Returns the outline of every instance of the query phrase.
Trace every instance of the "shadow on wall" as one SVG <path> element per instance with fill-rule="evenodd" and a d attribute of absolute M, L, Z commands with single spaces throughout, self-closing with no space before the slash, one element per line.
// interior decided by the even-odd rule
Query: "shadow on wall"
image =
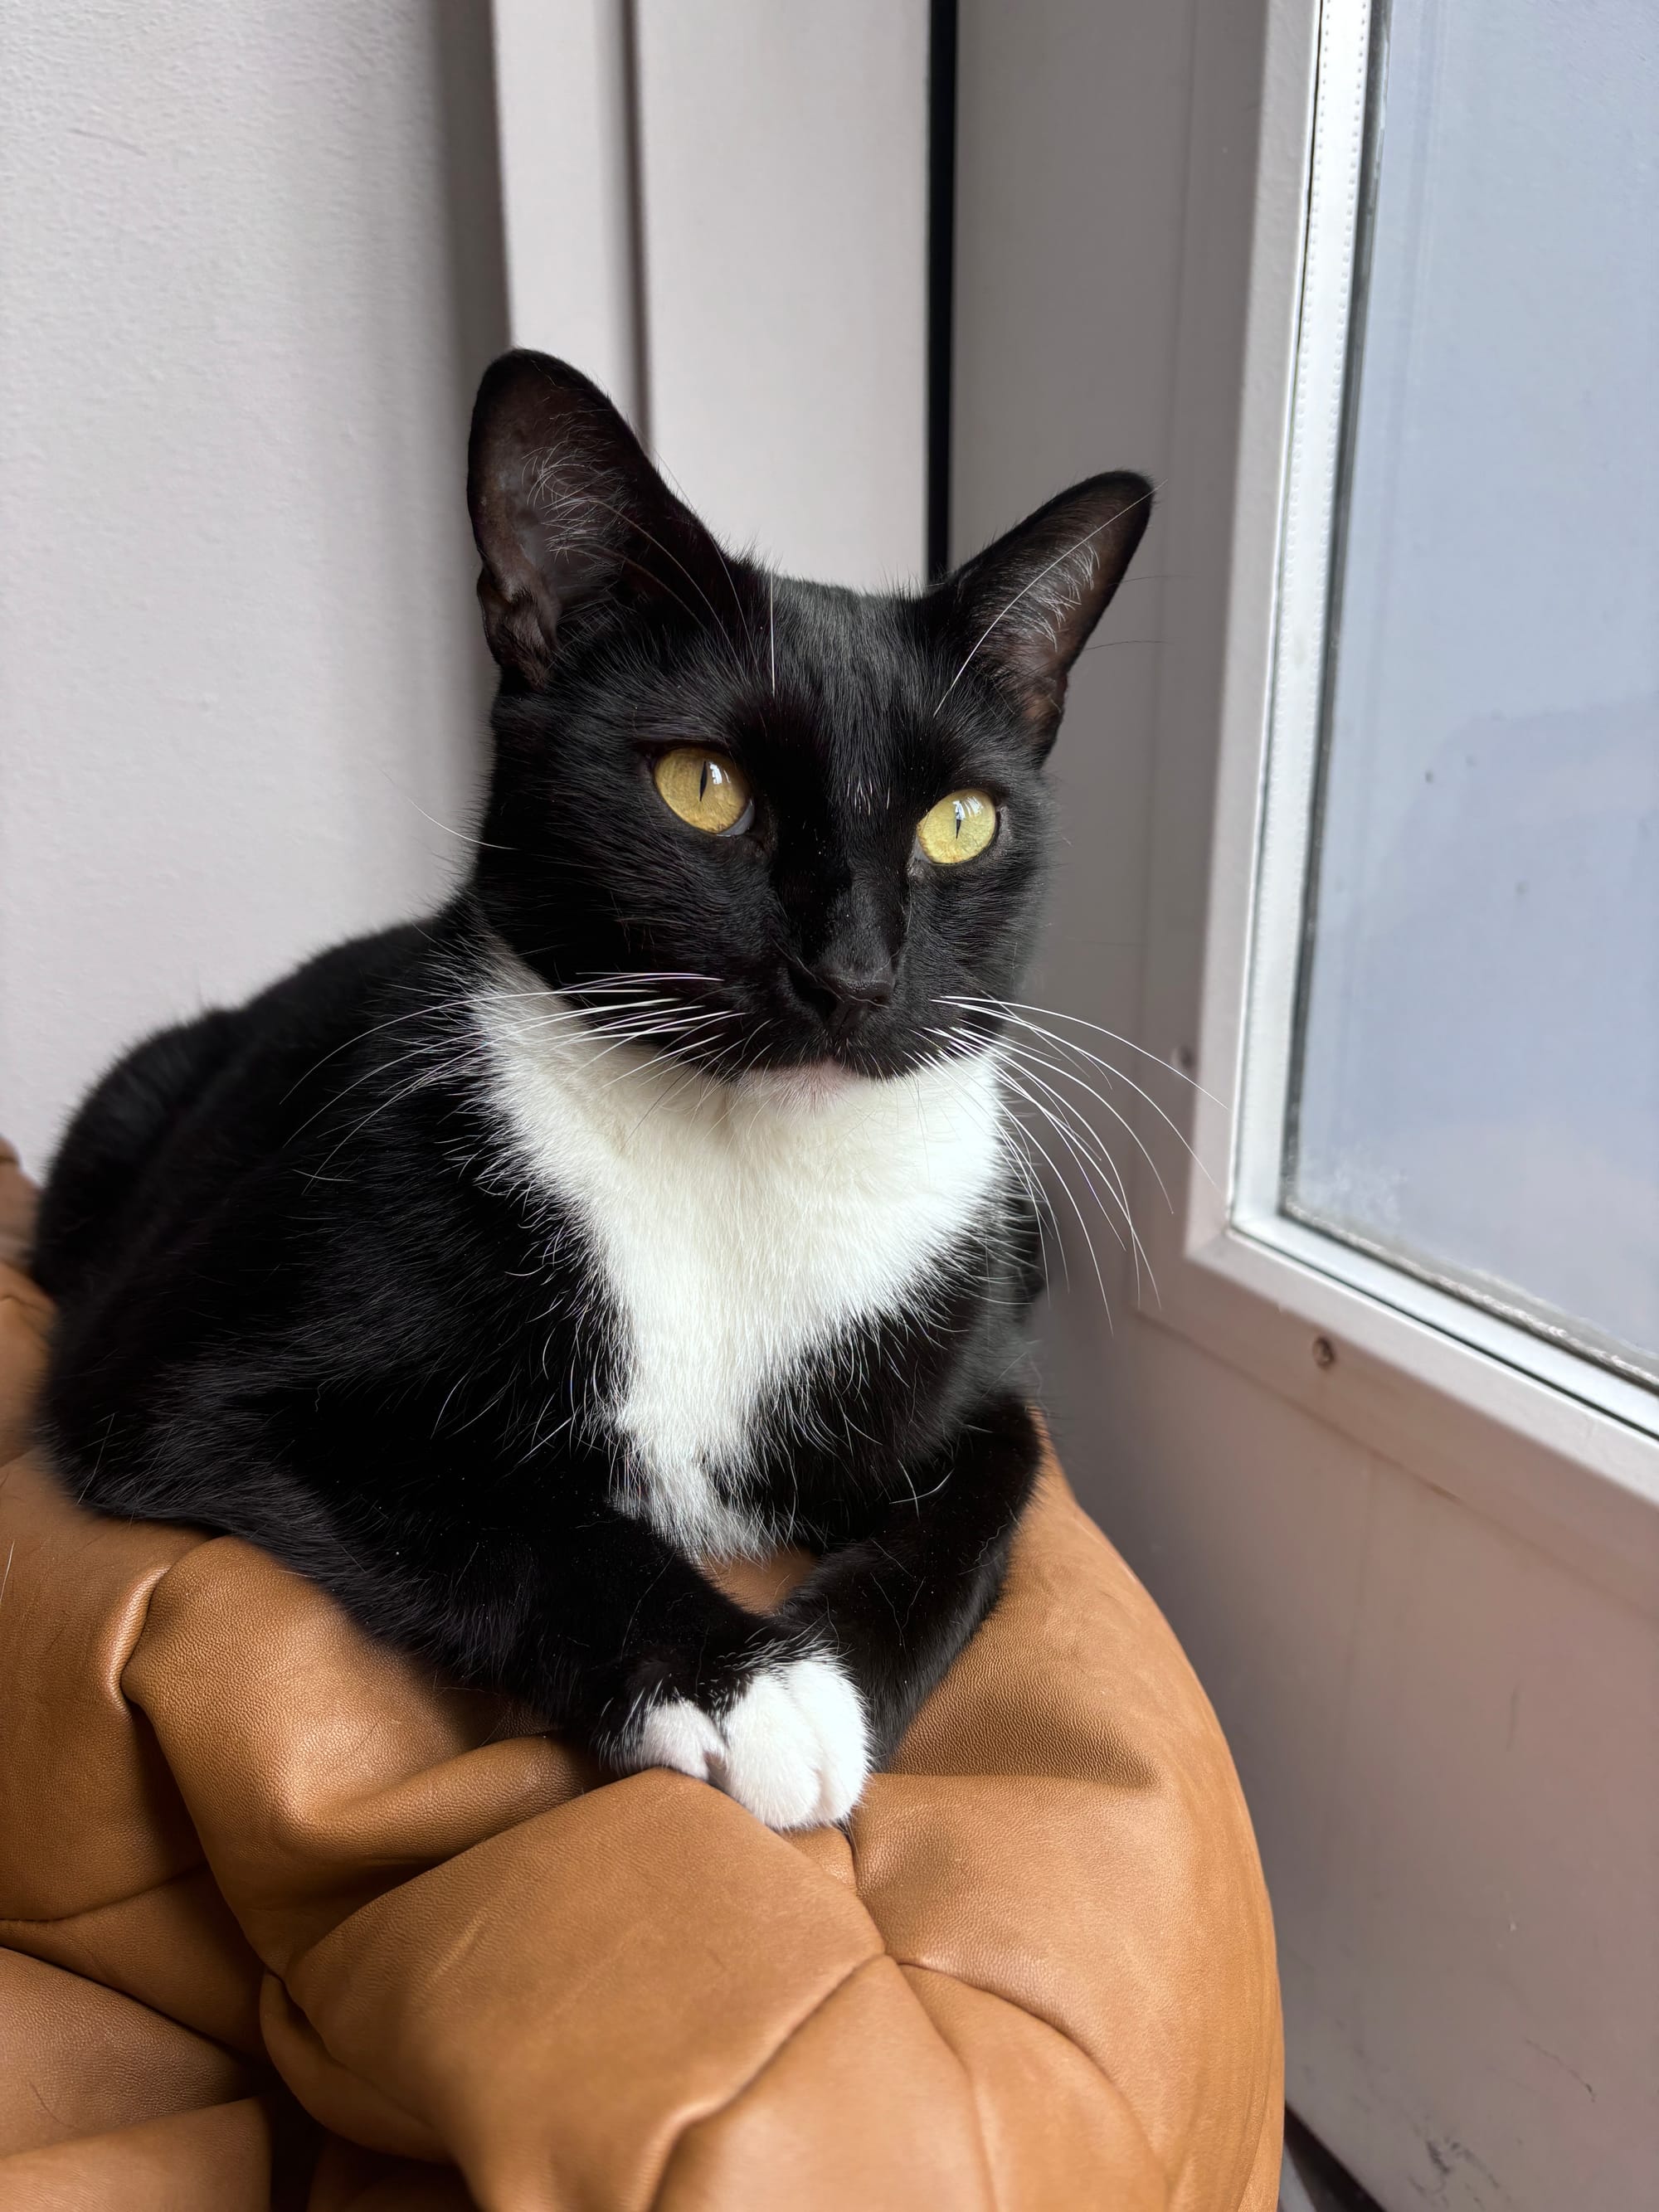
<path fill-rule="evenodd" d="M 477 381 L 485 365 L 510 343 L 501 205 L 496 94 L 490 8 L 457 8 L 451 0 L 428 0 L 423 11 L 434 55 L 434 78 L 441 91 L 441 126 L 455 361 L 461 374 L 460 420 L 467 420 Z"/>

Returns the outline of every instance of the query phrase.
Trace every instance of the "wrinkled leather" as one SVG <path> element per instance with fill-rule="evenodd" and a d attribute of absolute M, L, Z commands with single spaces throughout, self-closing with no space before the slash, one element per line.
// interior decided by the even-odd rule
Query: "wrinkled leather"
<path fill-rule="evenodd" d="M 58 1493 L 25 1449 L 50 1308 L 17 1266 L 0 1269 L 0 2212 L 648 2212 L 788 2207 L 794 2212 L 1271 2212 L 1279 2167 L 1282 2061 L 1271 1926 L 1250 1826 L 1214 1717 L 1160 1615 L 1049 1467 L 1018 1543 L 1006 1596 L 842 1832 L 776 1836 L 713 1790 L 662 1771 L 606 1784 L 585 1759 L 366 1640 L 320 1592 L 240 1541 L 90 1517 Z M 25 1249 L 27 1186 L 0 1164 L 0 1252 Z"/>

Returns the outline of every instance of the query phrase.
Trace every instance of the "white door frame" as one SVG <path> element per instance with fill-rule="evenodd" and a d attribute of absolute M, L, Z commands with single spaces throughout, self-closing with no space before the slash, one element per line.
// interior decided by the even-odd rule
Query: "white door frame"
<path fill-rule="evenodd" d="M 1134 1046 L 1075 1035 L 1155 1093 L 1222 1188 L 1182 1161 L 1167 1131 L 1144 1118 L 1174 1209 L 1143 1170 L 1134 1209 L 1159 1295 L 1121 1285 L 1110 1330 L 1085 1286 L 1058 1299 L 1048 1352 L 1072 1480 L 1171 1615 L 1226 1723 L 1261 1835 L 1280 1938 L 1291 2105 L 1391 2212 L 1423 2201 L 1457 2212 L 1627 2212 L 1653 2174 L 1652 2064 L 1659 2051 L 1659 1447 L 1650 1392 L 1278 1212 L 1287 1044 L 1307 854 L 1335 422 L 1344 354 L 1368 10 L 1358 0 L 1173 0 L 1157 17 L 1133 1 L 1025 0 L 1017 36 L 998 0 L 963 0 L 957 411 L 1004 445 L 957 442 L 955 496 L 977 533 L 1057 486 L 1036 472 L 1136 465 L 1158 479 L 1158 511 L 1100 659 L 1082 664 L 1057 757 L 1071 835 L 1045 994 Z M 1158 151 L 1185 132 L 1179 242 L 1154 235 L 1169 215 Z M 1186 1103 L 1140 1048 L 1203 1085 Z M 1171 396 L 1163 421 L 1146 395 L 1162 372 Z M 986 289 L 1018 293 L 1018 329 Z M 1323 18 L 1326 98 L 1316 106 Z"/>

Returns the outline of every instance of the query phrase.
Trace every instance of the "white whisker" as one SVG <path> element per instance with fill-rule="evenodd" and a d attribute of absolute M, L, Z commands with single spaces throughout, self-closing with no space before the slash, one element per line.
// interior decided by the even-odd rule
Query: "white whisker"
<path fill-rule="evenodd" d="M 1015 1012 L 1030 1014 L 1044 1014 L 1087 1029 L 1149 1060 L 1227 1114 L 1232 1109 L 1222 1100 L 1158 1053 L 1100 1024 L 1061 1010 L 985 997 L 944 997 L 939 1003 L 978 1009 L 1006 1015 Z M 1055 1037 L 1052 1040 L 1091 1060 L 1096 1056 L 1066 1040 Z M 1096 1064 L 1127 1082 L 1121 1070 L 1098 1060 Z"/>
<path fill-rule="evenodd" d="M 1109 1192 L 1127 1230 L 1136 1278 L 1137 1295 L 1143 1268 L 1156 1297 L 1162 1301 L 1149 1257 L 1136 1229 L 1121 1172 L 1103 1141 L 1072 1104 L 1021 1062 L 1023 1074 L 1054 1102 L 1057 1113 L 1043 1109 L 1048 1119 L 1063 1135 L 1069 1134 L 1074 1151 L 1080 1144 L 1088 1159 L 1107 1181 Z M 1107 1214 L 1108 1222 L 1121 1247 L 1125 1242 Z M 1105 1206 L 1091 1182 L 1091 1188 L 1105 1214 Z M 1096 1147 L 1098 1157 L 1088 1148 Z"/>
<path fill-rule="evenodd" d="M 1070 1068 L 1029 1048 L 1005 1039 L 1006 1049 L 1023 1066 L 1031 1068 L 1041 1067 L 1075 1085 L 1092 1098 L 1126 1130 L 1146 1162 L 1167 1206 L 1174 1212 L 1174 1203 L 1150 1150 L 1126 1116 L 1095 1088 Z"/>
<path fill-rule="evenodd" d="M 1048 1167 L 1059 1188 L 1066 1197 L 1078 1219 L 1097 1280 L 1109 1328 L 1111 1324 L 1110 1304 L 1097 1255 L 1082 1207 L 1052 1156 L 1032 1130 L 1024 1127 L 1022 1134 L 1034 1146 Z M 1011 1081 L 1011 1087 L 1025 1097 L 1035 1111 L 1042 1111 L 1038 1103 L 1022 1092 L 1018 1083 Z"/>

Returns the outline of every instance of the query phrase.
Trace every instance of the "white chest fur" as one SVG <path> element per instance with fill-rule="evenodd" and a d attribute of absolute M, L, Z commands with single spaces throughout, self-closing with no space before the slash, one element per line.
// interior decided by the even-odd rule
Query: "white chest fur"
<path fill-rule="evenodd" d="M 689 1551 L 753 1549 L 764 1535 L 726 1503 L 729 1480 L 745 1466 L 758 1412 L 813 1353 L 827 1351 L 856 1323 L 915 1309 L 942 1253 L 961 1237 L 989 1233 L 1006 1170 L 993 1055 L 933 1066 L 890 1083 L 853 1082 L 819 1096 L 786 1079 L 750 1079 L 735 1087 L 686 1079 L 683 1068 L 599 1037 L 548 994 L 526 994 L 522 970 L 511 993 L 480 997 L 473 1015 L 487 1048 L 493 1100 L 507 1127 L 515 1162 L 535 1185 L 574 1210 L 601 1266 L 623 1332 L 619 1394 L 609 1413 L 629 1449 L 630 1503 Z"/>

